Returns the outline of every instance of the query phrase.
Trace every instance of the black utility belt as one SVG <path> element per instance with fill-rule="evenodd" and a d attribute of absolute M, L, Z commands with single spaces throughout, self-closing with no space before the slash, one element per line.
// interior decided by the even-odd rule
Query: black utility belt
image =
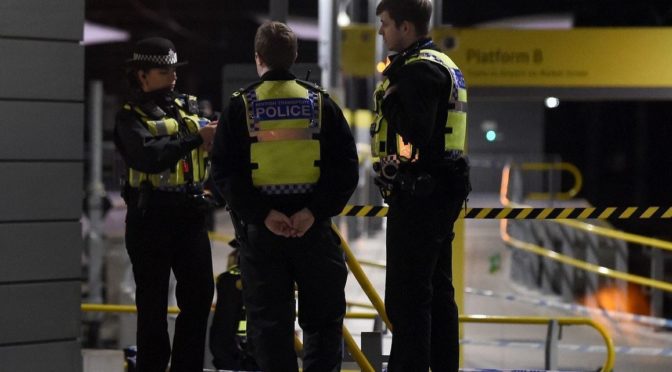
<path fill-rule="evenodd" d="M 168 185 L 155 187 L 151 183 L 147 181 L 143 181 L 138 187 L 134 187 L 127 183 L 125 185 L 126 190 L 136 190 L 139 192 L 149 191 L 156 192 L 177 193 L 198 194 L 203 193 L 204 189 L 203 185 L 200 183 L 196 184 Z"/>
<path fill-rule="evenodd" d="M 469 173 L 469 166 L 466 157 L 453 160 L 444 160 L 432 165 L 407 163 L 390 163 L 374 165 L 374 169 L 378 174 L 374 181 L 381 191 L 381 195 L 385 198 L 398 194 L 406 194 L 412 196 L 422 197 L 431 195 L 436 190 L 438 185 L 448 182 L 453 182 L 451 179 L 456 176 L 462 178 Z"/>
<path fill-rule="evenodd" d="M 168 190 L 160 188 L 143 187 L 137 188 L 127 186 L 124 191 L 124 199 L 129 207 L 136 207 L 144 210 L 153 207 L 187 207 L 198 206 L 201 204 L 207 204 L 203 193 L 202 188 L 189 188 L 185 187 L 181 191 L 175 187 Z"/>
<path fill-rule="evenodd" d="M 422 164 L 407 162 L 374 162 L 373 167 L 374 171 L 382 177 L 391 181 L 402 182 L 407 182 L 411 179 L 419 178 L 435 178 L 440 179 L 453 174 L 461 174 L 468 170 L 469 166 L 466 157 L 453 160 L 445 160 L 437 162 L 433 164 Z"/>
<path fill-rule="evenodd" d="M 436 180 L 428 173 L 413 174 L 404 172 L 398 172 L 392 180 L 384 176 L 377 176 L 374 180 L 375 184 L 380 188 L 384 198 L 387 195 L 399 193 L 405 193 L 418 196 L 426 196 L 431 194 L 434 190 L 436 186 Z"/>
<path fill-rule="evenodd" d="M 186 185 L 168 186 L 161 186 L 153 188 L 154 191 L 166 192 L 171 193 L 179 193 L 198 194 L 203 193 L 203 185 L 184 184 Z"/>
<path fill-rule="evenodd" d="M 164 201 L 173 201 L 180 202 L 190 200 L 197 197 L 200 197 L 204 193 L 189 193 L 187 192 L 165 191 L 157 189 L 143 190 L 135 188 L 128 188 L 125 193 L 125 197 L 128 199 L 136 199 L 142 196 L 147 197 L 151 200 Z"/>

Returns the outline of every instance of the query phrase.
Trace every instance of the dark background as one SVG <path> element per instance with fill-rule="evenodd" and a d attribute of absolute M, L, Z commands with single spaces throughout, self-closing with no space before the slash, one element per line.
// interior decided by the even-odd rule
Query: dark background
<path fill-rule="evenodd" d="M 190 65 L 180 70 L 178 87 L 186 91 L 192 91 L 213 99 L 218 105 L 221 100 L 220 84 L 221 67 L 228 63 L 252 62 L 254 33 L 259 24 L 259 17 L 267 16 L 269 0 L 87 0 L 86 5 L 86 20 L 130 31 L 133 41 L 150 36 L 164 36 L 175 42 L 179 57 L 191 61 Z M 626 1 L 565 0 L 545 1 L 468 0 L 452 1 L 443 1 L 443 22 L 458 27 L 466 27 L 503 18 L 540 14 L 573 14 L 575 27 L 656 26 L 669 26 L 672 22 L 672 3 L 668 1 L 652 0 Z M 120 80 L 122 63 L 130 54 L 131 42 L 87 46 L 86 51 L 86 78 L 103 79 L 108 92 L 123 92 Z M 317 19 L 317 0 L 289 0 L 289 16 Z M 301 40 L 298 62 L 317 62 L 317 42 Z M 366 2 L 361 0 L 361 13 L 366 13 Z"/>
<path fill-rule="evenodd" d="M 668 149 L 672 139 L 672 106 L 669 101 L 563 101 L 557 109 L 547 109 L 545 115 L 545 153 L 558 154 L 565 160 L 576 164 L 584 175 L 584 187 L 580 195 L 596 206 L 625 206 L 672 205 L 672 192 L 668 191 L 672 183 L 672 156 Z M 191 64 L 178 70 L 178 89 L 212 100 L 216 110 L 221 110 L 221 68 L 228 63 L 252 63 L 254 34 L 260 19 L 268 14 L 268 0 L 143 0 L 94 0 L 86 3 L 86 20 L 131 31 L 131 42 L 86 46 L 86 78 L 103 80 L 107 94 L 121 97 L 124 93 L 122 74 L 123 61 L 130 56 L 132 42 L 147 36 L 164 36 L 175 42 L 180 59 L 189 60 Z M 672 3 L 668 1 L 640 0 L 636 1 L 534 1 L 463 0 L 443 2 L 443 22 L 459 27 L 467 27 L 504 18 L 538 14 L 567 14 L 573 16 L 575 27 L 666 27 L 672 24 Z M 672 230 L 666 221 L 615 221 L 619 227 L 653 236 L 672 238 Z M 289 0 L 289 16 L 317 19 L 317 0 Z M 317 42 L 300 40 L 298 62 L 317 62 Z M 628 70 L 637 66 L 624 66 L 624 74 Z M 362 4 L 361 11 L 366 13 L 366 4 Z"/>

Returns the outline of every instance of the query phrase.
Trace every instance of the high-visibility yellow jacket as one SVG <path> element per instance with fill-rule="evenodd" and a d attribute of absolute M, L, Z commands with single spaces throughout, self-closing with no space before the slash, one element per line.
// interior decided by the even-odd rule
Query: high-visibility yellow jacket
<path fill-rule="evenodd" d="M 451 77 L 452 84 L 449 99 L 447 118 L 445 123 L 444 136 L 444 152 L 464 151 L 466 136 L 467 115 L 466 111 L 467 97 L 466 85 L 462 73 L 456 65 L 447 55 L 432 49 L 421 49 L 416 53 L 406 58 L 405 65 L 421 61 L 426 61 L 442 66 Z M 371 130 L 372 141 L 371 148 L 373 157 L 394 157 L 403 161 L 410 161 L 422 156 L 415 148 L 398 133 L 392 138 L 388 138 L 388 123 L 382 112 L 382 104 L 385 93 L 389 86 L 389 79 L 386 79 L 378 85 L 374 95 L 375 110 L 376 114 Z M 389 146 L 388 141 L 395 140 L 396 146 Z M 396 153 L 392 153 L 395 147 L 397 149 Z"/>
<path fill-rule="evenodd" d="M 186 185 L 187 183 L 200 184 L 206 180 L 208 175 L 207 153 L 200 146 L 191 150 L 190 156 L 180 159 L 174 166 L 159 173 L 147 173 L 128 167 L 128 182 L 131 187 L 138 187 L 144 180 L 149 180 L 154 188 L 168 188 Z M 127 103 L 123 106 L 125 110 L 131 111 L 135 113 L 153 136 L 157 137 L 178 135 L 180 125 L 177 119 L 165 114 L 160 118 L 147 114 L 138 107 Z M 209 121 L 190 111 L 189 107 L 195 105 L 196 97 L 184 95 L 175 99 L 180 119 L 187 127 L 187 131 L 194 134 L 198 133 L 200 127 L 206 125 Z M 191 177 L 184 177 L 189 173 Z"/>
<path fill-rule="evenodd" d="M 241 93 L 247 114 L 247 126 L 251 140 L 250 153 L 253 185 L 266 194 L 297 194 L 310 192 L 320 177 L 320 147 L 319 136 L 321 125 L 322 92 L 309 84 L 295 80 L 267 80 L 248 88 Z"/>

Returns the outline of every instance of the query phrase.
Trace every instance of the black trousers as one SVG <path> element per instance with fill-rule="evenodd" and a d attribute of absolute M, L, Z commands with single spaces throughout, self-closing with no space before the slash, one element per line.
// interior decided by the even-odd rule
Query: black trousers
<path fill-rule="evenodd" d="M 180 312 L 176 320 L 171 363 L 171 372 L 191 372 L 202 371 L 203 367 L 207 322 L 213 297 L 214 285 L 211 252 L 203 212 L 194 208 L 162 206 L 155 208 L 151 207 L 143 213 L 130 203 L 126 223 L 126 247 L 131 260 L 136 286 L 136 304 L 138 309 L 137 332 L 137 371 L 142 372 L 165 372 L 171 355 L 171 348 L 167 327 L 167 313 L 169 282 L 171 268 L 177 280 L 176 297 Z"/>
<path fill-rule="evenodd" d="M 388 372 L 399 372 L 428 371 L 430 365 L 433 372 L 459 371 L 459 342 L 458 309 L 454 299 L 454 290 L 452 282 L 452 251 L 453 227 L 467 193 L 465 181 L 460 181 L 460 186 L 451 197 L 416 197 L 403 193 L 388 201 L 389 205 L 386 236 L 387 246 L 387 266 L 385 296 L 386 311 L 393 326 L 393 338 L 388 368 Z"/>
<path fill-rule="evenodd" d="M 248 225 L 240 252 L 240 260 L 243 283 L 243 296 L 247 313 L 248 339 L 256 361 L 264 372 L 285 372 L 298 371 L 297 358 L 294 349 L 295 291 L 295 282 L 298 289 L 299 324 L 304 332 L 304 347 L 303 372 L 340 372 L 342 356 L 342 326 L 345 313 L 345 295 L 344 290 L 347 277 L 344 255 L 337 235 L 331 230 L 330 221 L 321 221 L 312 226 L 302 238 L 286 238 L 275 235 L 263 226 Z"/>

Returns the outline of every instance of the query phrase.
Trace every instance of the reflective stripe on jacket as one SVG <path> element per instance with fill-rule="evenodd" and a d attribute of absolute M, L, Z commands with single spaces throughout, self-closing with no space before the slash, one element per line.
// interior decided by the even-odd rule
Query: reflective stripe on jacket
<path fill-rule="evenodd" d="M 139 187 L 140 183 L 146 180 L 150 181 L 154 188 L 163 188 L 168 189 L 185 185 L 189 183 L 200 184 L 206 180 L 208 175 L 207 153 L 199 146 L 191 151 L 190 157 L 181 159 L 171 168 L 159 173 L 145 173 L 132 168 L 128 168 L 128 182 L 131 187 Z M 167 115 L 159 119 L 152 118 L 138 107 L 125 104 L 124 109 L 135 112 L 135 113 L 153 136 L 157 137 L 170 136 L 177 136 L 179 132 L 179 121 Z M 196 102 L 188 102 L 183 98 L 174 99 L 181 119 L 190 133 L 198 133 L 199 128 L 208 124 L 210 121 L 189 112 L 187 107 L 188 103 L 192 105 Z M 185 170 L 191 171 L 192 179 L 185 178 Z M 195 101 L 196 97 L 186 96 L 189 101 Z"/>
<path fill-rule="evenodd" d="M 310 192 L 320 176 L 320 147 L 319 136 L 321 125 L 321 114 L 322 96 L 320 91 L 309 87 L 294 80 L 281 80 L 277 81 L 267 80 L 244 91 L 242 97 L 245 105 L 248 131 L 251 139 L 250 154 L 253 185 L 266 194 L 293 194 Z"/>
<path fill-rule="evenodd" d="M 461 154 L 464 150 L 466 137 L 467 119 L 466 107 L 467 103 L 467 93 L 465 81 L 462 73 L 452 60 L 447 55 L 432 49 L 421 49 L 415 54 L 406 59 L 405 64 L 409 64 L 418 61 L 427 61 L 438 65 L 444 68 L 451 78 L 451 88 L 448 107 L 447 117 L 444 130 L 444 152 L 449 153 L 457 153 Z M 392 156 L 401 160 L 414 160 L 419 155 L 410 143 L 405 142 L 401 135 L 396 134 L 396 153 L 392 153 L 394 148 L 388 145 L 388 124 L 382 112 L 382 104 L 385 93 L 389 86 L 389 79 L 386 79 L 377 86 L 374 95 L 375 111 L 376 115 L 371 130 L 372 140 L 371 144 L 372 156 L 377 157 L 387 157 Z"/>

